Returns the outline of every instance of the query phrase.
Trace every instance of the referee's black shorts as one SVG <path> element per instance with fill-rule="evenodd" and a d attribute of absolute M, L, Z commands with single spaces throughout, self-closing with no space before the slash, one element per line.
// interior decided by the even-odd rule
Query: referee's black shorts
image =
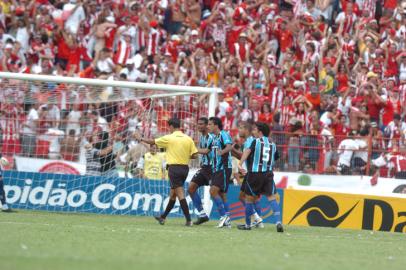
<path fill-rule="evenodd" d="M 223 169 L 213 173 L 211 184 L 213 186 L 215 186 L 219 188 L 221 192 L 227 193 L 231 176 L 232 172 L 232 169 L 230 168 L 228 169 Z"/>
<path fill-rule="evenodd" d="M 273 173 L 271 172 L 260 172 L 252 173 L 254 172 L 249 172 L 246 177 L 246 181 L 245 188 L 244 192 L 248 195 L 251 196 L 257 196 L 261 195 L 270 196 L 276 194 L 276 187 L 273 178 Z"/>
<path fill-rule="evenodd" d="M 194 175 L 191 181 L 191 182 L 195 183 L 198 187 L 202 186 L 206 186 L 210 184 L 210 181 L 212 177 L 212 167 L 210 166 L 202 166 L 200 170 Z"/>
<path fill-rule="evenodd" d="M 170 182 L 170 186 L 172 190 L 179 187 L 183 187 L 188 175 L 189 171 L 189 166 L 187 165 L 168 165 L 168 174 Z"/>

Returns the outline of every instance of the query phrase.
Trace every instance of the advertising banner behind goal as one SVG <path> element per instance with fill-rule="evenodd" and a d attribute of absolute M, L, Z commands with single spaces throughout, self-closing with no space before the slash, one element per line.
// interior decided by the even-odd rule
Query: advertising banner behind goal
<path fill-rule="evenodd" d="M 123 215 L 156 215 L 164 210 L 168 201 L 168 196 L 170 187 L 168 181 L 118 178 L 114 178 L 46 173 L 4 171 L 5 190 L 8 202 L 12 208 L 20 209 L 62 212 L 76 212 Z M 245 210 L 238 198 L 240 187 L 231 185 L 228 194 L 232 220 L 243 223 Z M 275 223 L 272 212 L 265 202 L 265 198 L 262 198 L 262 211 L 265 222 Z M 220 219 L 211 199 L 205 209 L 211 219 Z M 171 213 L 171 216 L 183 217 L 178 201 Z M 196 213 L 189 195 L 187 201 L 192 214 Z M 283 202 L 283 190 L 278 190 L 280 201 Z"/>
<path fill-rule="evenodd" d="M 354 229 L 362 229 L 380 231 L 406 232 L 406 198 L 397 198 L 337 193 L 286 189 L 284 192 L 284 200 L 283 223 L 293 225 L 315 226 Z"/>

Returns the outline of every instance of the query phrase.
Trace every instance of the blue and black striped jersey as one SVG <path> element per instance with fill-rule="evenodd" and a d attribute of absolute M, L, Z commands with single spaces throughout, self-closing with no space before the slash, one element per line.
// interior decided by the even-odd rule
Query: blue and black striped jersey
<path fill-rule="evenodd" d="M 249 172 L 269 172 L 273 170 L 273 166 L 275 161 L 280 157 L 276 149 L 275 143 L 269 141 L 269 137 L 263 137 L 254 139 L 250 146 L 251 152 L 247 160 L 247 168 Z"/>
<path fill-rule="evenodd" d="M 204 149 L 211 149 L 211 146 L 213 142 L 215 136 L 213 134 L 209 133 L 206 135 L 200 135 L 199 140 L 199 148 Z M 212 164 L 212 155 L 211 150 L 209 153 L 201 156 L 200 162 L 200 166 L 211 166 Z"/>
<path fill-rule="evenodd" d="M 220 170 L 232 168 L 232 161 L 231 152 L 228 153 L 222 156 L 218 155 L 218 151 L 225 149 L 228 144 L 232 145 L 232 139 L 229 133 L 223 130 L 221 130 L 221 131 L 218 135 L 214 137 L 213 143 L 211 147 L 211 151 L 213 159 L 212 167 L 214 172 L 220 171 Z"/>
<path fill-rule="evenodd" d="M 256 139 L 254 138 L 256 137 L 250 136 L 247 138 L 246 139 L 243 145 L 242 146 L 241 152 L 242 150 L 242 152 L 246 149 L 250 148 L 252 141 Z"/>

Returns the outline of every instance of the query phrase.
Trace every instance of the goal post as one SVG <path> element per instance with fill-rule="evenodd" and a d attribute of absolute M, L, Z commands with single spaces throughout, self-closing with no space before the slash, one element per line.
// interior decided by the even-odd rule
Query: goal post
<path fill-rule="evenodd" d="M 135 168 L 128 169 L 128 160 L 140 158 L 145 149 L 131 152 L 135 144 L 132 134 L 136 131 L 141 132 L 148 136 L 158 136 L 168 133 L 167 120 L 171 117 L 180 117 L 185 133 L 198 140 L 197 119 L 202 116 L 214 117 L 217 104 L 217 94 L 223 91 L 219 88 L 212 88 L 176 85 L 153 84 L 110 79 L 96 79 L 30 74 L 0 72 L 0 110 L 1 152 L 10 162 L 5 177 L 10 183 L 6 186 L 8 197 L 19 208 L 49 210 L 68 209 L 76 211 L 127 214 L 153 214 L 155 210 L 161 209 L 169 187 L 165 181 L 148 180 L 132 181 L 137 175 L 127 174 L 125 169 L 134 172 L 140 171 Z M 108 134 L 114 156 L 114 161 L 118 174 L 92 176 L 89 172 L 93 165 L 89 160 L 89 142 L 103 139 L 95 137 L 104 132 Z M 203 190 L 204 206 L 206 210 L 211 202 L 208 188 Z M 51 198 L 56 189 L 61 193 L 58 198 Z M 49 189 L 47 202 L 41 197 Z M 193 162 L 192 168 L 198 169 L 198 162 Z M 163 203 L 158 208 L 159 195 Z M 149 208 L 145 205 L 154 202 L 154 206 Z M 94 192 L 103 197 L 98 199 Z M 104 186 L 103 192 L 97 189 Z M 129 201 L 131 195 L 131 205 L 127 205 Z M 121 181 L 126 176 L 131 177 Z M 94 197 L 100 201 L 94 202 Z"/>

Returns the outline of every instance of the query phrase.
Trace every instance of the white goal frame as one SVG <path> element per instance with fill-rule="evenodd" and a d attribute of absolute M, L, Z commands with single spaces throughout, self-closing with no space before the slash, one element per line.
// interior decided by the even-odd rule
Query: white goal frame
<path fill-rule="evenodd" d="M 209 94 L 208 117 L 215 116 L 215 111 L 217 106 L 218 94 L 223 92 L 222 88 L 208 87 L 202 87 L 190 86 L 176 85 L 156 84 L 135 82 L 111 80 L 93 79 L 88 78 L 70 77 L 48 75 L 28 74 L 22 73 L 0 72 L 0 80 L 4 79 L 19 80 L 37 82 L 47 82 L 62 83 L 80 85 L 86 85 L 110 87 L 120 87 L 133 89 L 150 90 L 154 90 L 168 93 L 161 93 L 149 96 L 149 98 L 155 98 L 186 95 L 191 94 Z M 204 193 L 203 204 L 206 211 L 209 206 L 210 200 L 209 187 L 204 187 Z"/>
<path fill-rule="evenodd" d="M 73 77 L 69 77 L 46 75 L 29 74 L 21 73 L 0 72 L 0 79 L 9 79 L 29 81 L 63 83 L 81 85 L 87 85 L 111 87 L 119 87 L 146 90 L 154 90 L 168 92 L 168 95 L 164 94 L 151 95 L 150 98 L 156 98 L 169 96 L 193 94 L 209 94 L 208 115 L 210 117 L 215 115 L 215 111 L 217 104 L 217 94 L 223 92 L 221 88 L 216 88 L 176 85 L 156 84 L 135 82 L 111 80 L 94 79 Z"/>

